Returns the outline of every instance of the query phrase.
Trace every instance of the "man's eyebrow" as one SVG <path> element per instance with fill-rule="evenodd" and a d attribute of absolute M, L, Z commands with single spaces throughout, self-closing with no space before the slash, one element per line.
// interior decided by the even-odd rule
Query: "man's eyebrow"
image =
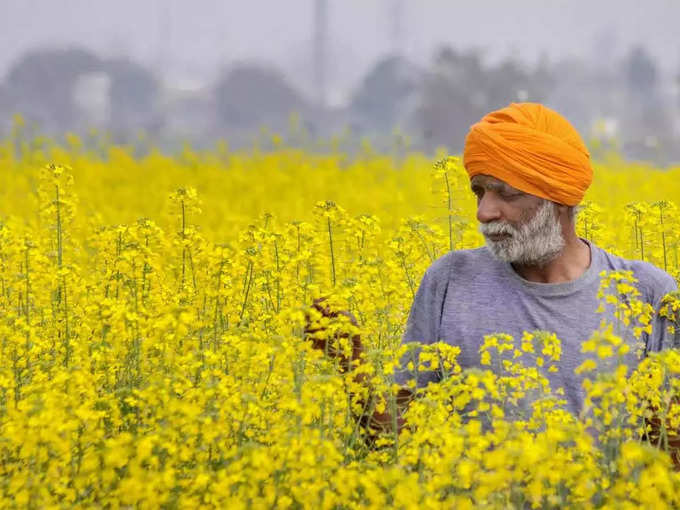
<path fill-rule="evenodd" d="M 510 191 L 509 187 L 505 184 L 501 182 L 491 181 L 475 181 L 477 182 L 472 182 L 470 187 L 472 191 L 479 188 L 488 189 L 499 192 L 506 191 L 506 190 Z"/>

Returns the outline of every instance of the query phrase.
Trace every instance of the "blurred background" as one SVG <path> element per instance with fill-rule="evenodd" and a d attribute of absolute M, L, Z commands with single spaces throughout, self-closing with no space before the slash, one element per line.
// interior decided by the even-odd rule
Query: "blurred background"
<path fill-rule="evenodd" d="M 486 113 L 514 101 L 540 101 L 564 114 L 578 128 L 594 154 L 614 147 L 628 157 L 665 165 L 680 162 L 680 3 L 676 0 L 514 0 L 479 0 L 475 2 L 384 0 L 306 0 L 270 1 L 164 0 L 99 2 L 85 0 L 0 0 L 0 135 L 9 135 L 20 113 L 25 121 L 23 130 L 59 139 L 72 132 L 87 138 L 96 130 L 116 143 L 157 145 L 172 152 L 188 142 L 199 148 L 226 142 L 230 148 L 287 144 L 324 148 L 319 140 L 340 140 L 347 147 L 359 147 L 366 139 L 378 150 L 461 151 L 468 127 Z"/>

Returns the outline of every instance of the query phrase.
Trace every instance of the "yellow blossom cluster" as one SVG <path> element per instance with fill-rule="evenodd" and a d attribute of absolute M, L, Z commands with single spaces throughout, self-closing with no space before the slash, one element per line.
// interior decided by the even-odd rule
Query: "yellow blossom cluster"
<path fill-rule="evenodd" d="M 480 368 L 460 369 L 457 346 L 427 345 L 410 369 L 442 371 L 442 381 L 420 389 L 405 414 L 406 428 L 371 435 L 357 416 L 397 407 L 393 372 L 412 345 L 399 345 L 410 306 L 426 267 L 447 251 L 482 245 L 475 219 L 475 202 L 459 158 L 440 156 L 436 165 L 424 154 L 380 155 L 366 147 L 351 156 L 333 147 L 323 152 L 276 146 L 274 150 L 231 151 L 223 144 L 205 152 L 186 149 L 175 155 L 107 144 L 105 140 L 70 137 L 66 146 L 17 131 L 0 144 L 0 458 L 0 507 L 5 508 L 388 508 L 679 508 L 680 476 L 672 462 L 680 425 L 680 354 L 673 349 L 647 356 L 630 375 L 621 360 L 629 354 L 620 329 L 631 328 L 637 337 L 647 331 L 654 310 L 640 300 L 633 274 L 602 274 L 601 307 L 612 309 L 618 322 L 603 326 L 583 342 L 586 408 L 579 417 L 566 412 L 561 388 L 550 388 L 548 374 L 560 368 L 560 339 L 550 331 L 531 331 L 516 339 L 501 333 L 480 339 Z M 595 180 L 578 218 L 578 233 L 615 254 L 649 261 L 679 278 L 680 169 L 654 169 L 612 157 L 595 165 Z M 350 352 L 352 334 L 361 334 L 364 358 L 349 371 L 311 345 L 303 333 L 308 314 L 331 334 L 341 333 L 339 349 Z M 358 321 L 315 315 L 309 304 L 324 294 L 333 308 L 351 311 Z M 670 294 L 660 310 L 678 327 L 680 296 Z M 380 399 L 368 399 L 368 385 Z"/>

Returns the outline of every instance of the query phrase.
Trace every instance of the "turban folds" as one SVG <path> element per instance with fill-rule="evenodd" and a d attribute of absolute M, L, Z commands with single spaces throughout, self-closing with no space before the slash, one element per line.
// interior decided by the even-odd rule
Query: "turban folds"
<path fill-rule="evenodd" d="M 511 103 L 510 105 L 486 115 L 469 129 L 465 142 L 463 164 L 470 177 L 479 174 L 491 175 L 522 191 L 562 204 L 572 206 L 580 202 L 592 181 L 592 168 L 590 164 L 590 155 L 578 132 L 563 116 L 539 103 Z"/>

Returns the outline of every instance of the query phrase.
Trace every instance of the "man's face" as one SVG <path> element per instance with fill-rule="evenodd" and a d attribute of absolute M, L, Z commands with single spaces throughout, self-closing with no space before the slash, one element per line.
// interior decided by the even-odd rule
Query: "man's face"
<path fill-rule="evenodd" d="M 553 202 L 521 191 L 496 178 L 486 175 L 476 175 L 471 180 L 471 188 L 478 200 L 477 217 L 480 223 L 480 232 L 484 235 L 488 248 L 495 257 L 503 261 L 525 265 L 543 265 L 558 256 L 564 247 L 562 228 Z"/>

